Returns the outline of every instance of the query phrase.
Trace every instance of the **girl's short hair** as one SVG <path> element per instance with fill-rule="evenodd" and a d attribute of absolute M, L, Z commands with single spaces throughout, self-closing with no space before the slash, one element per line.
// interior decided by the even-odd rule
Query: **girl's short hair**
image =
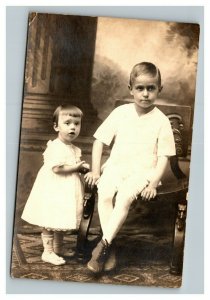
<path fill-rule="evenodd" d="M 143 74 L 148 74 L 152 76 L 153 77 L 158 77 L 158 85 L 161 86 L 161 76 L 160 71 L 153 63 L 147 62 L 142 62 L 137 64 L 136 64 L 131 71 L 130 75 L 130 79 L 129 84 L 131 87 L 136 77 Z"/>
<path fill-rule="evenodd" d="M 61 105 L 57 107 L 53 114 L 53 124 L 54 122 L 57 126 L 58 124 L 58 120 L 60 112 L 64 111 L 68 111 L 69 115 L 73 117 L 78 117 L 82 118 L 83 117 L 83 113 L 80 108 L 77 107 L 73 105 L 69 104 L 63 104 L 65 105 Z"/>

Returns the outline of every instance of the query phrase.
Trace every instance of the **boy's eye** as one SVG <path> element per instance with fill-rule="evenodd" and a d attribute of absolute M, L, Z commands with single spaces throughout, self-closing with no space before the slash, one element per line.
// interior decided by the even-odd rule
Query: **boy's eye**
<path fill-rule="evenodd" d="M 148 86 L 138 86 L 135 88 L 139 91 L 143 91 L 145 89 L 150 92 L 154 91 L 156 88 L 156 86 L 154 85 L 150 85 Z"/>
<path fill-rule="evenodd" d="M 148 91 L 153 91 L 157 88 L 153 85 L 149 86 L 147 88 Z"/>
<path fill-rule="evenodd" d="M 144 87 L 142 86 L 137 86 L 137 90 L 142 91 L 144 90 Z"/>

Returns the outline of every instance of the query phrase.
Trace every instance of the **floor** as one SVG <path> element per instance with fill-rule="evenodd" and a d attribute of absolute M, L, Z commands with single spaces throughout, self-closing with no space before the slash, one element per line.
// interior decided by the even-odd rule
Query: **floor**
<path fill-rule="evenodd" d="M 140 234 L 134 230 L 131 234 L 125 231 L 121 232 L 116 242 L 117 244 L 118 264 L 115 271 L 107 273 L 103 273 L 99 276 L 94 276 L 86 267 L 86 261 L 79 261 L 74 257 L 67 259 L 67 263 L 62 266 L 55 266 L 41 261 L 41 254 L 43 249 L 39 232 L 23 232 L 16 234 L 14 239 L 12 255 L 11 276 L 17 278 L 27 278 L 41 280 L 53 280 L 66 281 L 87 282 L 102 283 L 120 285 L 155 286 L 177 288 L 181 286 L 181 276 L 171 275 L 169 271 L 172 240 L 167 236 L 160 236 L 152 234 Z M 91 232 L 88 238 L 87 251 L 87 257 L 91 255 L 91 250 L 97 242 L 99 237 L 97 233 Z M 76 244 L 76 233 L 65 235 L 65 241 L 66 247 L 70 247 L 75 248 Z"/>

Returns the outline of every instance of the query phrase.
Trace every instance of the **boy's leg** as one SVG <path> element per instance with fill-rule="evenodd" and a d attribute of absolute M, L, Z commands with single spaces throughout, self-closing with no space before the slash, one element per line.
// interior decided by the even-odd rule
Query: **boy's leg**
<path fill-rule="evenodd" d="M 126 218 L 131 204 L 136 197 L 143 189 L 147 184 L 147 180 L 142 180 L 142 181 L 138 178 L 131 178 L 123 182 L 117 193 L 115 205 L 114 209 L 110 209 L 109 214 L 109 218 L 106 220 L 104 220 L 103 226 L 103 237 L 92 253 L 92 257 L 88 264 L 88 268 L 92 271 L 96 273 L 100 273 L 103 269 L 112 269 L 108 267 L 116 265 L 116 258 L 112 259 L 112 260 L 106 268 L 106 263 L 109 259 L 109 254 L 112 242 L 118 232 L 123 224 Z M 101 198 L 100 200 L 104 206 L 105 199 L 105 197 L 103 202 Z"/>
<path fill-rule="evenodd" d="M 116 198 L 115 206 L 106 227 L 103 232 L 103 237 L 104 241 L 106 239 L 108 243 L 111 243 L 112 241 L 115 237 L 125 221 L 129 211 L 129 209 L 133 201 L 136 197 L 144 188 L 147 184 L 147 180 L 141 180 L 140 178 L 130 177 L 129 179 L 124 181 L 122 185 L 119 188 Z"/>
<path fill-rule="evenodd" d="M 98 208 L 100 223 L 102 230 L 103 231 L 104 231 L 111 216 L 113 211 L 113 199 L 116 192 L 116 185 L 114 184 L 114 180 L 111 180 L 111 178 L 106 176 L 102 176 L 100 179 L 100 182 L 98 186 Z M 97 245 L 93 251 L 91 260 L 88 262 L 87 266 L 92 272 L 97 273 L 101 272 L 107 259 L 109 259 L 110 250 L 110 246 L 108 242 L 105 240 L 101 240 Z M 107 265 L 107 269 L 111 270 L 114 265 L 112 264 Z"/>
<path fill-rule="evenodd" d="M 98 210 L 101 228 L 103 233 L 111 216 L 113 211 L 113 199 L 116 192 L 116 187 L 113 181 L 113 180 L 101 177 L 100 182 L 100 183 L 98 186 Z"/>
<path fill-rule="evenodd" d="M 144 180 L 140 181 L 139 178 L 134 177 L 124 182 L 119 189 L 116 198 L 115 206 L 110 219 L 104 232 L 103 239 L 109 241 L 107 242 L 111 244 L 110 248 L 110 252 L 108 257 L 104 265 L 104 270 L 107 271 L 114 269 L 117 263 L 117 259 L 116 254 L 114 242 L 113 240 L 122 226 L 128 214 L 131 205 L 133 201 L 136 197 L 143 189 L 148 182 Z"/>

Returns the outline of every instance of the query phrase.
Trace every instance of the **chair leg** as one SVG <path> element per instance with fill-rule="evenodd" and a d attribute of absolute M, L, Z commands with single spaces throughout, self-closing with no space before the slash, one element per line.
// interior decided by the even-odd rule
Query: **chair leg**
<path fill-rule="evenodd" d="M 77 250 L 77 259 L 82 262 L 85 258 L 87 254 L 86 252 L 87 238 L 89 230 L 93 215 L 95 203 L 95 190 L 90 190 L 86 185 L 85 188 L 85 192 L 84 199 L 83 212 L 79 228 L 77 239 L 76 252 Z"/>
<path fill-rule="evenodd" d="M 185 236 L 186 214 L 187 212 L 187 202 L 186 200 L 179 203 L 178 203 L 176 219 L 175 223 L 174 234 L 173 246 L 171 263 L 170 268 L 170 273 L 174 275 L 182 275 L 183 263 L 184 248 Z"/>

